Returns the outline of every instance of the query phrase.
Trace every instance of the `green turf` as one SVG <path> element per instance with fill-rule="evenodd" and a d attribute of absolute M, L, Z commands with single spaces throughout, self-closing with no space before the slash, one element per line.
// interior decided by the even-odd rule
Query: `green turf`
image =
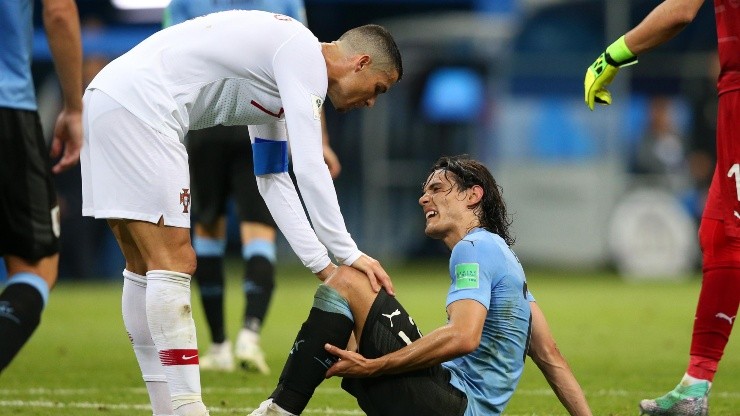
<path fill-rule="evenodd" d="M 529 272 L 529 283 L 549 321 L 559 345 L 584 388 L 595 415 L 636 415 L 639 399 L 662 394 L 676 384 L 685 369 L 693 315 L 699 287 L 699 279 L 678 283 L 629 284 L 607 273 L 570 275 L 565 272 Z M 41 326 L 21 354 L 0 377 L 0 415 L 150 415 L 146 393 L 120 317 L 120 280 L 111 283 L 91 282 L 81 283 L 61 282 L 53 292 Z M 307 313 L 317 281 L 304 269 L 296 267 L 279 269 L 277 292 L 262 338 L 273 373 L 270 377 L 241 372 L 229 374 L 203 372 L 204 398 L 213 415 L 226 414 L 245 415 L 265 398 L 273 386 L 294 336 Z M 445 263 L 427 263 L 390 269 L 400 299 L 425 333 L 445 322 L 444 301 L 447 280 Z M 505 415 L 561 415 L 565 412 L 532 362 L 528 361 L 524 375 Z M 713 389 L 710 408 L 712 416 L 740 414 L 740 352 L 737 341 L 731 339 Z M 320 386 L 305 415 L 362 415 L 352 398 L 340 390 L 336 380 L 331 380 Z M 229 335 L 237 332 L 242 306 L 238 267 L 231 267 L 227 302 Z M 201 349 L 207 346 L 207 333 L 200 305 L 196 299 L 194 307 Z"/>

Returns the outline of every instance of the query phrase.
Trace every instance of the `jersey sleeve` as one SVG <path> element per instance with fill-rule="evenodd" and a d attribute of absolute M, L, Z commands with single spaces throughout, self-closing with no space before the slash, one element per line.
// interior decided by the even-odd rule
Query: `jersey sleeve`
<path fill-rule="evenodd" d="M 323 158 L 321 123 L 321 111 L 327 87 L 326 65 L 315 38 L 307 31 L 295 36 L 282 47 L 275 56 L 273 64 L 276 81 L 283 105 L 295 177 L 312 224 L 318 238 L 341 263 L 351 265 L 361 254 L 347 230 L 340 210 L 336 193 L 328 168 Z"/>
<path fill-rule="evenodd" d="M 446 306 L 456 301 L 464 299 L 470 299 L 480 302 L 487 310 L 490 306 L 491 297 L 496 271 L 492 264 L 496 263 L 490 258 L 491 253 L 483 251 L 480 242 L 474 244 L 470 241 L 461 240 L 453 249 L 450 260 L 450 273 L 451 283 L 446 302 Z"/>
<path fill-rule="evenodd" d="M 284 120 L 278 120 L 271 124 L 255 126 L 249 126 L 250 138 L 252 142 L 255 174 L 259 191 L 276 223 L 284 235 L 293 250 L 305 266 L 315 273 L 326 267 L 330 262 L 326 248 L 318 239 L 311 226 L 306 216 L 292 181 L 288 173 L 287 146 L 287 134 Z"/>

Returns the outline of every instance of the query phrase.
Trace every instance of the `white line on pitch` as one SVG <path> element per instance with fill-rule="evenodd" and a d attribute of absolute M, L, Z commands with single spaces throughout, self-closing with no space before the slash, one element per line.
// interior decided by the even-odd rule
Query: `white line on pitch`
<path fill-rule="evenodd" d="M 18 400 L 0 400 L 0 407 L 50 408 L 96 409 L 121 410 L 150 410 L 152 406 L 143 404 L 123 404 L 109 403 L 87 402 L 75 402 L 65 403 L 37 400 L 28 401 Z M 329 408 L 324 408 L 320 409 L 306 409 L 303 413 L 312 414 L 341 415 L 363 415 L 364 413 L 358 410 L 345 410 Z M 255 409 L 248 407 L 241 408 L 209 407 L 210 413 L 245 413 L 250 412 Z"/>
<path fill-rule="evenodd" d="M 0 396 L 16 396 L 20 395 L 41 396 L 65 396 L 86 395 L 115 392 L 145 394 L 146 390 L 142 387 L 126 388 L 108 388 L 104 389 L 92 388 L 71 389 L 65 388 L 40 388 L 12 389 L 0 389 Z M 658 392 L 631 391 L 619 389 L 600 389 L 586 392 L 587 397 L 617 397 L 640 396 L 649 397 L 660 393 Z M 236 387 L 232 388 L 207 387 L 202 389 L 204 394 L 269 394 L 273 389 L 261 388 Z M 542 388 L 540 389 L 517 389 L 515 394 L 533 396 L 550 396 L 554 395 L 551 389 Z M 331 387 L 317 389 L 315 395 L 323 395 L 346 394 L 341 388 Z M 713 391 L 711 397 L 734 398 L 740 398 L 740 392 L 727 392 Z"/>

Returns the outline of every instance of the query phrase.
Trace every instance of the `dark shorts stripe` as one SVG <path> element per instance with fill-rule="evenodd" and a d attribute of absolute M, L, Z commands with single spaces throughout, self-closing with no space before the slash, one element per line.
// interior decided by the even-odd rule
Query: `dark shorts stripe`
<path fill-rule="evenodd" d="M 37 112 L 33 111 L 0 108 L 0 255 L 12 254 L 33 261 L 58 252 L 59 248 L 59 212 L 52 178 L 49 151 L 44 139 Z"/>

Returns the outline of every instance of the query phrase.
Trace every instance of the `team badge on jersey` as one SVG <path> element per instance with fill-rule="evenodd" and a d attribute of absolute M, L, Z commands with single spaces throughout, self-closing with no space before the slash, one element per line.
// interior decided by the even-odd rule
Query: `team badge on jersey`
<path fill-rule="evenodd" d="M 475 289 L 479 287 L 479 263 L 461 263 L 455 265 L 455 289 Z"/>
<path fill-rule="evenodd" d="M 310 93 L 310 97 L 312 105 L 314 118 L 316 120 L 320 120 L 321 116 L 321 108 L 323 104 L 323 99 L 320 97 Z"/>
<path fill-rule="evenodd" d="M 183 206 L 183 213 L 189 213 L 189 208 L 191 201 L 191 195 L 188 188 L 182 188 L 182 192 L 180 194 L 180 202 Z"/>

